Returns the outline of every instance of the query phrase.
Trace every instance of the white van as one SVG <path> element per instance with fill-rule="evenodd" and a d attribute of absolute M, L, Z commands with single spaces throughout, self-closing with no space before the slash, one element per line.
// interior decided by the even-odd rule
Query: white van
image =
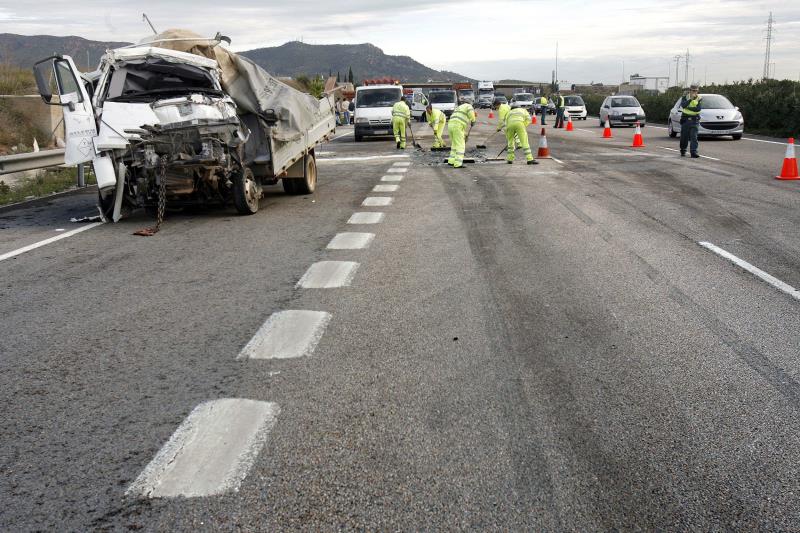
<path fill-rule="evenodd" d="M 428 100 L 421 89 L 413 89 L 413 93 L 410 106 L 412 118 L 413 118 L 421 122 L 425 120 L 425 116 L 426 107 L 428 104 Z"/>
<path fill-rule="evenodd" d="M 399 85 L 370 85 L 356 88 L 354 119 L 354 135 L 356 143 L 362 141 L 365 136 L 392 136 L 392 108 L 400 99 L 403 94 L 403 87 Z"/>
<path fill-rule="evenodd" d="M 455 90 L 438 90 L 429 92 L 428 98 L 433 108 L 441 110 L 449 118 L 457 106 L 458 102 L 457 95 Z"/>

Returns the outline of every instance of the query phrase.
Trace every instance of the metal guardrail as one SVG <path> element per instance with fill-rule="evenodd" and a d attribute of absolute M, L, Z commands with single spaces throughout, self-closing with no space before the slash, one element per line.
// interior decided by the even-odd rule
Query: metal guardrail
<path fill-rule="evenodd" d="M 37 152 L 18 154 L 0 157 L 0 175 L 61 165 L 65 164 L 65 149 L 54 149 L 52 150 L 44 150 Z"/>

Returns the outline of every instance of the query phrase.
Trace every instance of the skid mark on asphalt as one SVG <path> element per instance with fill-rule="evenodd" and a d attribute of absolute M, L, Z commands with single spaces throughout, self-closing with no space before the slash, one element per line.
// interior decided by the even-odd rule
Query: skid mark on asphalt
<path fill-rule="evenodd" d="M 280 410 L 277 404 L 245 399 L 220 399 L 204 402 L 196 407 L 127 490 L 125 494 L 144 498 L 199 497 L 216 495 L 238 490 L 265 442 Z"/>
<path fill-rule="evenodd" d="M 273 313 L 242 350 L 237 359 L 282 359 L 302 357 L 311 355 L 322 337 L 327 326 L 331 319 L 331 314 L 326 312 L 301 310 L 289 310 Z"/>

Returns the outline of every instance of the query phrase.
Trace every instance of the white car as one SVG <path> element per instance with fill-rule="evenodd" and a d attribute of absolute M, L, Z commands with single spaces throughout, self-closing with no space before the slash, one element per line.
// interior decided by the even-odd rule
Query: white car
<path fill-rule="evenodd" d="M 638 122 L 641 126 L 645 126 L 646 122 L 646 118 L 645 113 L 638 100 L 632 96 L 619 95 L 606 97 L 600 109 L 600 125 L 602 128 L 607 120 L 611 126 L 625 125 L 634 126 Z"/>
<path fill-rule="evenodd" d="M 518 93 L 513 95 L 510 105 L 513 108 L 524 108 L 530 111 L 532 111 L 534 107 L 534 98 L 533 94 L 527 93 Z"/>
<path fill-rule="evenodd" d="M 744 122 L 742 114 L 726 97 L 718 94 L 701 94 L 701 108 L 698 135 L 703 136 L 725 136 L 730 135 L 735 140 L 741 139 L 744 131 Z M 680 105 L 682 99 L 678 99 L 671 111 L 668 122 L 668 130 L 670 137 L 676 137 L 681 131 L 680 119 L 682 112 Z"/>
<path fill-rule="evenodd" d="M 564 96 L 566 114 L 567 112 L 572 119 L 587 120 L 588 113 L 584 102 L 581 96 L 574 95 Z"/>

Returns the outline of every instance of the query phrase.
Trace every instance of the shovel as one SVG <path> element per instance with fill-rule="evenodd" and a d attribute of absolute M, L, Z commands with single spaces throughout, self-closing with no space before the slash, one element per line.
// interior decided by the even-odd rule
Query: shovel
<path fill-rule="evenodd" d="M 502 160 L 500 157 L 508 148 L 506 145 L 494 158 L 487 158 L 487 161 L 495 161 Z"/>
<path fill-rule="evenodd" d="M 414 136 L 413 129 L 414 128 L 409 125 L 409 130 L 411 135 L 412 145 L 416 148 L 420 150 L 423 150 L 422 146 L 417 143 L 416 142 Z"/>

